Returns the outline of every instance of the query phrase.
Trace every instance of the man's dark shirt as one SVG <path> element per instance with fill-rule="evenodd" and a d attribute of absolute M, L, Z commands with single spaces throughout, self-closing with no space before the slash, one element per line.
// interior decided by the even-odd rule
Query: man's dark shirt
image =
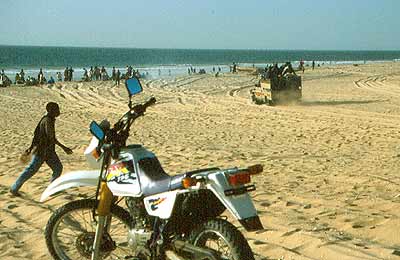
<path fill-rule="evenodd" d="M 33 154 L 35 154 L 40 157 L 46 158 L 47 155 L 53 152 L 55 152 L 55 145 L 56 141 L 55 134 L 55 119 L 52 118 L 47 115 L 42 118 L 42 119 L 39 123 L 38 128 L 39 126 L 39 134 L 40 138 L 38 143 L 33 150 Z"/>

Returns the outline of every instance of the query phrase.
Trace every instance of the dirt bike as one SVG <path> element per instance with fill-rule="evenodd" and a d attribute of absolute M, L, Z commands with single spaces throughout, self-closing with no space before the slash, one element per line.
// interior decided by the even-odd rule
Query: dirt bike
<path fill-rule="evenodd" d="M 142 104 L 133 105 L 131 97 L 143 91 L 139 78 L 130 78 L 125 84 L 129 94 L 129 110 L 112 127 L 107 120 L 99 124 L 94 121 L 89 125 L 93 137 L 85 152 L 88 163 L 96 170 L 86 170 L 71 172 L 63 175 L 50 184 L 41 196 L 41 202 L 70 188 L 85 186 L 97 187 L 94 199 L 83 199 L 70 202 L 57 209 L 48 221 L 45 231 L 46 244 L 50 253 L 55 259 L 119 259 L 142 260 L 184 259 L 207 260 L 255 260 L 252 251 L 242 233 L 221 214 L 227 209 L 241 224 L 247 231 L 255 231 L 263 228 L 248 192 L 255 190 L 255 186 L 251 182 L 251 175 L 258 174 L 263 170 L 261 165 L 256 165 L 246 168 L 232 168 L 226 169 L 214 168 L 200 169 L 173 176 L 167 174 L 154 154 L 138 144 L 126 145 L 130 129 L 135 120 L 145 114 L 146 109 L 157 102 L 154 97 Z M 126 203 L 125 209 L 118 205 L 123 199 Z"/>

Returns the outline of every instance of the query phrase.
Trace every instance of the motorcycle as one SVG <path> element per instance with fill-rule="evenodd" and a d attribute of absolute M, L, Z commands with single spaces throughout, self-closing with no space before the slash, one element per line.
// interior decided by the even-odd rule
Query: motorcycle
<path fill-rule="evenodd" d="M 247 168 L 232 168 L 226 169 L 214 168 L 200 169 L 173 176 L 168 175 L 163 169 L 155 154 L 138 144 L 126 144 L 131 127 L 137 118 L 144 116 L 147 108 L 155 104 L 156 98 L 151 98 L 142 104 L 133 105 L 131 97 L 143 91 L 140 81 L 134 77 L 124 82 L 129 94 L 128 111 L 112 126 L 105 120 L 99 124 L 94 121 L 90 123 L 90 131 L 93 137 L 85 152 L 88 163 L 95 170 L 85 170 L 72 172 L 62 175 L 49 185 L 40 198 L 42 203 L 50 197 L 57 195 L 66 189 L 85 186 L 97 187 L 94 198 L 72 201 L 60 207 L 52 214 L 45 228 L 45 238 L 48 249 L 53 259 L 110 259 L 155 260 L 173 259 L 178 260 L 254 260 L 254 255 L 242 233 L 221 214 L 227 209 L 236 218 L 247 231 L 254 231 L 264 229 L 248 192 L 255 190 L 255 185 L 251 184 L 251 176 L 263 172 L 262 165 L 254 165 Z M 124 199 L 126 207 L 118 205 Z"/>

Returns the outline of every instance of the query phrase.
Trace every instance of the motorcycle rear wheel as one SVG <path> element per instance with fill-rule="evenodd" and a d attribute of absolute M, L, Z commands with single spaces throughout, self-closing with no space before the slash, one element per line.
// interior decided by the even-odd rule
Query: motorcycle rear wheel
<path fill-rule="evenodd" d="M 49 251 L 55 260 L 81 259 L 91 259 L 91 250 L 97 223 L 93 221 L 92 210 L 96 203 L 94 199 L 84 199 L 68 203 L 56 210 L 49 220 L 46 226 L 45 233 L 46 243 Z M 103 235 L 100 254 L 102 259 L 127 259 L 135 254 L 130 248 L 127 240 L 129 229 L 133 228 L 134 224 L 129 213 L 117 205 L 111 206 L 111 228 Z"/>
<path fill-rule="evenodd" d="M 216 251 L 220 254 L 221 259 L 226 260 L 254 260 L 254 256 L 251 249 L 246 240 L 240 231 L 238 231 L 236 227 L 227 221 L 222 219 L 214 219 L 208 221 L 201 224 L 195 229 L 191 233 L 189 237 L 190 243 L 196 246 L 204 248 L 208 248 L 212 249 Z"/>

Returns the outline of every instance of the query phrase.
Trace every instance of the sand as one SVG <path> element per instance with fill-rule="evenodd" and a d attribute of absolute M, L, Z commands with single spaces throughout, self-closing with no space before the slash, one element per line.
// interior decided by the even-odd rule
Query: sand
<path fill-rule="evenodd" d="M 223 74 L 217 78 L 212 75 L 185 76 L 168 80 L 143 80 L 145 91 L 134 99 L 141 102 L 153 94 L 159 103 L 148 110 L 146 116 L 136 121 L 129 142 L 142 144 L 156 153 L 168 173 L 175 174 L 203 167 L 243 167 L 257 163 L 265 165 L 264 173 L 253 178 L 258 190 L 251 193 L 265 228 L 260 232 L 247 233 L 234 221 L 248 239 L 257 259 L 333 259 L 399 259 L 400 231 L 400 145 L 398 127 L 400 123 L 400 63 L 353 65 L 308 69 L 303 75 L 303 102 L 297 105 L 269 107 L 250 103 L 249 89 L 258 81 L 249 74 Z M 67 155 L 59 148 L 58 153 L 64 165 L 64 172 L 86 168 L 83 152 L 90 139 L 89 122 L 106 118 L 114 122 L 127 108 L 127 94 L 124 86 L 114 87 L 111 82 L 86 83 L 70 82 L 40 87 L 11 87 L 0 90 L 0 259 L 50 259 L 43 234 L 47 220 L 55 209 L 66 202 L 94 194 L 87 190 L 72 190 L 46 203 L 39 203 L 40 195 L 49 183 L 51 172 L 46 165 L 22 187 L 22 197 L 12 197 L 8 192 L 9 187 L 26 165 L 18 162 L 19 154 L 29 146 L 34 128 L 44 112 L 44 106 L 49 101 L 59 102 L 62 114 L 56 122 L 57 138 L 75 150 L 73 155 Z"/>

